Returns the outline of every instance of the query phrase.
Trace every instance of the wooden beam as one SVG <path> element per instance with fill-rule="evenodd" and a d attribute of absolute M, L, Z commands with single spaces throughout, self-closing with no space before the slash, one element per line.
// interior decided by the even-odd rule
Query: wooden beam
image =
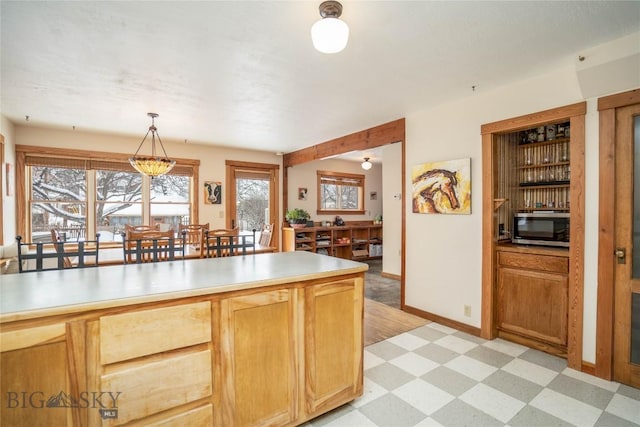
<path fill-rule="evenodd" d="M 344 136 L 309 147 L 289 153 L 285 154 L 283 160 L 283 167 L 285 168 L 353 151 L 360 151 L 385 145 L 405 140 L 405 119 L 403 118 L 380 125 Z"/>
<path fill-rule="evenodd" d="M 512 132 L 524 129 L 535 127 L 542 124 L 547 124 L 554 121 L 566 121 L 567 118 L 586 114 L 586 102 L 581 102 L 575 104 L 538 112 L 508 119 L 482 125 L 481 128 L 481 134 Z"/>

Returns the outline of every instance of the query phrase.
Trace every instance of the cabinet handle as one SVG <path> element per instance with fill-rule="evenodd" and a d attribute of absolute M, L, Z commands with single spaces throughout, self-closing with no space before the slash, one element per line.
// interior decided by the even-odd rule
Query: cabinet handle
<path fill-rule="evenodd" d="M 615 251 L 615 255 L 617 259 L 618 264 L 626 264 L 626 249 L 624 248 L 617 248 Z"/>

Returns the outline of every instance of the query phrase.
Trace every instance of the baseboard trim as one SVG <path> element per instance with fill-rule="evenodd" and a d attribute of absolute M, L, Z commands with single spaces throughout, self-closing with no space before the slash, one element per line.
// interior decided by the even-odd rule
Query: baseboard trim
<path fill-rule="evenodd" d="M 381 272 L 381 276 L 387 278 L 396 280 L 400 281 L 401 280 L 401 276 L 399 275 L 389 273 Z"/>
<path fill-rule="evenodd" d="M 438 323 L 458 330 L 472 335 L 480 337 L 481 335 L 481 329 L 465 324 L 461 322 L 450 319 L 428 312 L 419 309 L 408 305 L 403 305 L 401 309 L 406 312 Z"/>

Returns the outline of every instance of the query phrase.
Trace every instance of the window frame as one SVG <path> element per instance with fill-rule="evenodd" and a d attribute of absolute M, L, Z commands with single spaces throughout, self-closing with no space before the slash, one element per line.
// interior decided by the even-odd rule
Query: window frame
<path fill-rule="evenodd" d="M 364 195 L 365 191 L 365 182 L 366 176 L 363 174 L 356 174 L 341 172 L 317 170 L 317 208 L 316 213 L 320 215 L 362 215 L 366 213 L 365 204 L 365 199 Z M 358 187 L 358 209 L 322 209 L 322 182 L 324 178 L 337 179 L 343 179 L 351 181 L 356 180 L 360 183 L 352 186 Z"/>
<path fill-rule="evenodd" d="M 30 157 L 41 158 L 45 161 L 75 164 L 79 162 L 84 162 L 88 177 L 87 193 L 91 192 L 87 202 L 87 233 L 94 234 L 96 229 L 95 206 L 96 201 L 95 192 L 95 169 L 103 169 L 106 163 L 120 170 L 135 172 L 128 162 L 129 154 L 58 148 L 22 145 L 16 145 L 16 196 L 16 235 L 31 236 L 31 215 L 30 210 L 31 188 Z M 171 174 L 186 175 L 191 177 L 191 184 L 189 197 L 191 214 L 190 222 L 199 222 L 199 192 L 194 190 L 198 188 L 200 160 L 173 158 L 177 162 Z M 150 191 L 148 182 L 151 178 L 143 176 L 143 217 L 151 221 L 149 195 Z"/>

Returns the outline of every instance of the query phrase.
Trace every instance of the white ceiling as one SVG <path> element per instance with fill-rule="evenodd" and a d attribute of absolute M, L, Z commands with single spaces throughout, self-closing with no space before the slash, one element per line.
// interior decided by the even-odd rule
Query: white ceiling
<path fill-rule="evenodd" d="M 572 63 L 582 50 L 640 30 L 640 2 L 587 1 L 555 2 L 518 2 L 343 1 L 343 19 L 350 25 L 351 36 L 346 50 L 330 56 L 313 50 L 309 28 L 319 18 L 318 1 L 282 1 L 48 2 L 0 1 L 1 26 L 1 113 L 15 123 L 33 125 L 116 133 L 142 137 L 150 123 L 146 112 L 159 112 L 156 124 L 163 140 L 177 140 L 281 152 L 289 152 L 397 119 L 448 100 L 471 95 L 473 85 L 480 92 Z"/>

